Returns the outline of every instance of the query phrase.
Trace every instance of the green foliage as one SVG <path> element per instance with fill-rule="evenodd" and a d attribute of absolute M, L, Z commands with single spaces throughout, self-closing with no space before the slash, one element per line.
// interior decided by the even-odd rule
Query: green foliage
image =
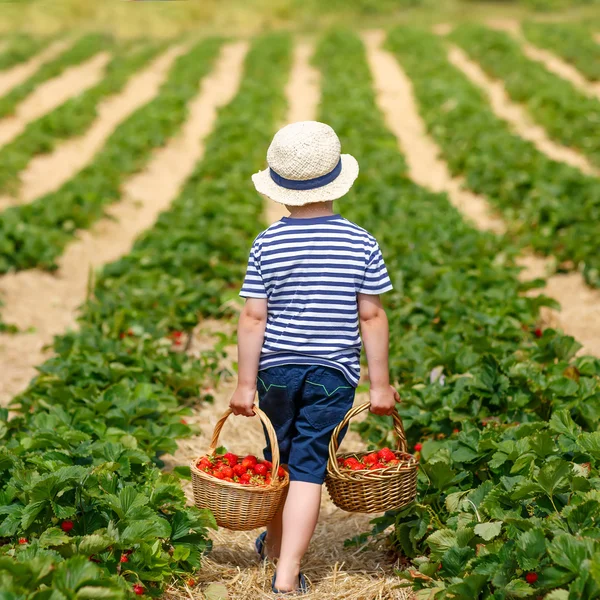
<path fill-rule="evenodd" d="M 187 104 L 198 92 L 198 83 L 211 67 L 222 42 L 217 37 L 199 42 L 189 53 L 178 58 L 169 75 L 156 97 L 133 114 L 114 131 L 93 162 L 55 192 L 48 194 L 29 204 L 9 208 L 0 215 L 0 271 L 37 267 L 52 269 L 56 267 L 55 260 L 75 234 L 76 230 L 88 227 L 104 214 L 104 207 L 120 198 L 120 186 L 125 178 L 143 167 L 150 158 L 153 149 L 164 144 L 181 126 L 187 115 Z"/>
<path fill-rule="evenodd" d="M 429 193 L 406 179 L 406 167 L 395 140 L 387 130 L 376 107 L 362 45 L 352 33 L 334 32 L 320 42 L 317 59 L 323 75 L 322 119 L 332 124 L 341 137 L 343 148 L 357 155 L 362 171 L 352 192 L 344 199 L 344 214 L 373 233 L 381 244 L 395 289 L 389 296 L 391 371 L 400 384 L 401 410 L 410 446 L 422 442 L 417 501 L 402 511 L 391 512 L 373 521 L 373 536 L 388 530 L 391 546 L 411 559 L 412 567 L 403 573 L 426 598 L 509 598 L 534 596 L 556 588 L 569 589 L 570 597 L 600 598 L 600 581 L 581 565 L 593 565 L 600 549 L 596 527 L 600 512 L 600 441 L 597 429 L 600 416 L 600 361 L 589 357 L 573 358 L 580 346 L 572 339 L 548 329 L 540 339 L 531 330 L 543 300 L 521 297 L 513 251 L 507 241 L 467 226 L 445 195 Z M 371 416 L 357 427 L 365 439 L 375 445 L 391 444 L 391 419 Z M 524 580 L 530 570 L 540 577 L 533 585 Z M 363 534 L 354 543 L 367 541 Z"/>
<path fill-rule="evenodd" d="M 473 24 L 458 26 L 451 34 L 451 38 L 463 47 L 492 76 L 503 79 L 507 90 L 512 99 L 525 104 L 533 118 L 548 131 L 549 135 L 559 142 L 582 151 L 595 163 L 600 165 L 600 138 L 596 133 L 600 125 L 600 100 L 580 93 L 571 83 L 548 71 L 538 62 L 528 59 L 521 50 L 517 41 L 512 38 L 510 34 Z"/>
<path fill-rule="evenodd" d="M 34 37 L 24 34 L 19 33 L 11 35 L 6 41 L 6 46 L 0 54 L 0 70 L 8 69 L 22 62 L 26 61 L 39 52 L 52 41 L 50 38 Z"/>
<path fill-rule="evenodd" d="M 18 598 L 109 598 L 132 597 L 132 584 L 141 582 L 154 597 L 175 577 L 199 568 L 202 553 L 211 547 L 206 532 L 216 524 L 210 513 L 187 507 L 177 476 L 160 473 L 161 455 L 176 451 L 176 440 L 192 432 L 180 418 L 190 411 L 185 406 L 218 372 L 219 346 L 195 360 L 177 348 L 168 335 L 182 326 L 191 331 L 201 315 L 222 314 L 228 283 L 239 282 L 253 237 L 260 225 L 262 202 L 252 190 L 249 175 L 263 164 L 265 146 L 282 115 L 283 91 L 290 62 L 290 39 L 277 33 L 256 39 L 247 57 L 243 80 L 235 100 L 221 111 L 214 130 L 206 143 L 206 156 L 177 200 L 137 242 L 129 255 L 107 266 L 100 275 L 93 298 L 83 306 L 79 331 L 55 339 L 55 357 L 43 364 L 29 389 L 13 401 L 11 420 L 6 409 L 0 412 L 0 532 L 6 543 L 0 549 L 0 585 Z M 66 533 L 61 527 L 65 519 L 73 521 L 73 529 Z M 197 78 L 188 84 L 197 90 Z"/>
<path fill-rule="evenodd" d="M 557 54 L 565 60 L 573 65 L 586 77 L 592 81 L 600 81 L 600 45 L 593 40 L 591 32 L 582 25 L 570 23 L 547 23 L 531 21 L 526 21 L 523 25 L 523 31 L 528 39 L 534 44 L 547 49 Z"/>
<path fill-rule="evenodd" d="M 600 286 L 600 259 L 597 249 L 597 220 L 600 207 L 600 183 L 597 178 L 585 176 L 575 168 L 549 159 L 531 144 L 511 132 L 505 122 L 495 116 L 482 92 L 448 61 L 443 43 L 434 34 L 407 27 L 393 29 L 387 42 L 412 80 L 423 117 L 432 136 L 436 139 L 453 174 L 465 176 L 465 185 L 476 193 L 483 194 L 501 210 L 510 227 L 510 233 L 524 246 L 531 246 L 540 253 L 556 256 L 559 261 L 572 261 L 584 274 L 589 284 Z"/>
<path fill-rule="evenodd" d="M 37 87 L 46 81 L 59 75 L 67 68 L 82 63 L 101 51 L 110 49 L 114 42 L 110 36 L 93 33 L 82 37 L 69 48 L 53 60 L 41 66 L 35 74 L 5 95 L 0 98 L 0 118 L 5 117 L 13 113 L 18 103 L 24 99 Z"/>
<path fill-rule="evenodd" d="M 35 155 L 52 152 L 58 140 L 66 139 L 84 132 L 98 115 L 97 111 L 98 105 L 106 96 L 117 93 L 123 88 L 129 77 L 141 68 L 163 48 L 164 44 L 131 42 L 118 45 L 115 49 L 113 58 L 107 66 L 105 76 L 99 84 L 80 95 L 69 100 L 56 109 L 29 124 L 23 133 L 14 140 L 0 149 L 0 192 L 14 192 L 19 179 L 19 173 Z"/>

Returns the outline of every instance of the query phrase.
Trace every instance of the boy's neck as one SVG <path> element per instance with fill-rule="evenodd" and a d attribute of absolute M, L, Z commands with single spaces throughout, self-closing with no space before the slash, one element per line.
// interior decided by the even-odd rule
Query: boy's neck
<path fill-rule="evenodd" d="M 286 207 L 290 213 L 290 217 L 295 218 L 312 218 L 326 216 L 330 216 L 334 214 L 333 209 L 333 201 L 325 201 L 323 202 L 318 202 L 307 204 L 303 206 L 286 206 Z"/>

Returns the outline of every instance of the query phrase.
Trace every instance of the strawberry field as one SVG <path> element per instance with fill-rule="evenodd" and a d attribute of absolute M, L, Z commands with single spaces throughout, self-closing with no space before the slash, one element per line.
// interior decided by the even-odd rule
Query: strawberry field
<path fill-rule="evenodd" d="M 385 31 L 377 48 L 360 31 L 334 27 L 309 37 L 275 30 L 240 41 L 224 36 L 128 39 L 102 33 L 37 35 L 6 33 L 0 40 L 0 141 L 0 221 L 0 598 L 40 600 L 147 597 L 248 599 L 270 597 L 270 576 L 253 557 L 242 569 L 221 557 L 242 539 L 217 528 L 213 514 L 192 506 L 188 458 L 204 456 L 213 424 L 227 408 L 235 363 L 233 328 L 241 305 L 237 297 L 252 240 L 274 217 L 253 187 L 249 176 L 264 166 L 266 149 L 275 131 L 290 118 L 327 121 L 360 164 L 361 174 L 349 195 L 335 204 L 338 211 L 377 236 L 395 289 L 384 298 L 390 325 L 390 372 L 403 400 L 399 407 L 410 449 L 419 459 L 417 500 L 403 510 L 351 519 L 325 502 L 321 525 L 326 533 L 344 520 L 357 524 L 339 539 L 325 534 L 313 552 L 323 552 L 306 571 L 316 598 L 535 599 L 567 600 L 600 598 L 600 76 L 600 43 L 591 24 L 526 21 L 506 27 L 482 22 L 435 28 L 399 24 Z M 258 485 L 271 478 L 258 432 L 230 438 L 216 476 Z M 381 468 L 394 460 L 392 419 L 371 415 L 352 425 L 357 444 L 372 454 L 346 468 Z M 407 113 L 396 71 L 387 72 L 388 90 L 374 84 L 373 72 L 386 58 L 406 77 L 419 115 Z M 521 125 L 499 113 L 490 89 L 470 78 L 464 62 L 472 61 L 500 89 L 503 105 L 526 116 Z M 459 192 L 478 198 L 506 232 L 492 234 L 457 199 Z M 446 179 L 427 185 L 411 171 L 414 160 L 447 165 Z M 577 71 L 583 83 L 577 84 L 527 53 L 526 44 L 547 51 L 560 66 Z M 391 123 L 431 143 L 432 153 L 419 155 L 396 135 Z M 37 167 L 60 172 L 60 183 L 35 196 Z M 589 168 L 563 162 L 546 150 L 549 143 L 580 158 Z M 544 272 L 524 277 L 523 256 L 543 262 Z M 83 167 L 69 165 L 68 153 L 90 156 Z M 178 168 L 193 150 L 199 158 L 191 171 Z M 526 126 L 542 128 L 546 145 L 533 139 Z M 106 107 L 129 106 L 112 122 Z M 99 69 L 84 86 L 80 69 Z M 216 460 L 205 457 L 200 468 L 212 473 Z M 356 401 L 364 401 L 369 382 L 365 376 Z M 299 59 L 299 45 L 309 46 L 309 62 Z M 65 101 L 44 104 L 59 89 Z M 107 59 L 97 68 L 90 62 L 103 53 Z M 138 106 L 131 100 L 141 93 L 149 99 Z"/>

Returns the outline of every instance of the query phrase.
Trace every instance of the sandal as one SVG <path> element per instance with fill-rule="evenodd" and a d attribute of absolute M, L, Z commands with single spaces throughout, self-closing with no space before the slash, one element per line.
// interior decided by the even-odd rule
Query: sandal
<path fill-rule="evenodd" d="M 307 594 L 309 591 L 307 582 L 303 573 L 299 573 L 299 580 L 298 587 L 296 591 L 280 591 L 275 588 L 276 573 L 274 573 L 272 581 L 272 589 L 273 593 L 284 595 Z"/>
<path fill-rule="evenodd" d="M 265 530 L 256 538 L 255 543 L 255 548 L 261 559 L 264 560 L 266 557 L 266 541 L 267 531 Z"/>

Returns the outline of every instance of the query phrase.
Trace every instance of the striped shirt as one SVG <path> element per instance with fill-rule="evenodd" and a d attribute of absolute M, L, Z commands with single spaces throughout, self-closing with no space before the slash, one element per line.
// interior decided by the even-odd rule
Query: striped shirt
<path fill-rule="evenodd" d="M 357 387 L 360 376 L 360 342 L 357 294 L 379 294 L 391 290 L 392 286 L 377 241 L 367 231 L 336 214 L 328 216 L 312 218 L 298 218 L 284 217 L 257 236 L 251 248 L 246 276 L 239 296 L 247 298 L 267 298 L 268 316 L 260 360 L 259 369 L 288 364 L 323 365 L 341 370 L 352 385 Z"/>

